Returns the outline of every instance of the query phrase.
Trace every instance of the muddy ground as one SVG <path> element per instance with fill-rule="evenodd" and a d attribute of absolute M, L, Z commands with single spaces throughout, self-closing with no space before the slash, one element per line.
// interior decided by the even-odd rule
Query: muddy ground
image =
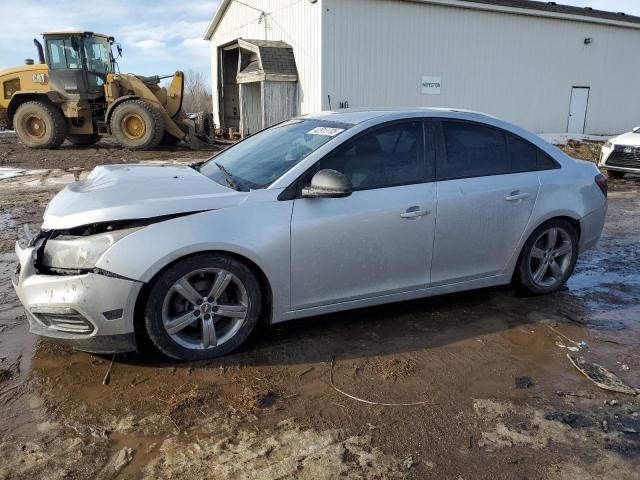
<path fill-rule="evenodd" d="M 185 364 L 168 360 L 152 350 L 116 357 L 107 385 L 102 385 L 112 359 L 73 351 L 28 335 L 25 318 L 9 282 L 15 264 L 12 249 L 15 229 L 23 223 L 39 221 L 48 200 L 67 183 L 96 164 L 155 160 L 189 162 L 206 157 L 209 152 L 180 149 L 132 154 L 105 142 L 94 148 L 39 152 L 25 149 L 9 134 L 0 137 L 0 223 L 0 479 L 92 479 L 303 478 L 572 479 L 577 478 L 632 479 L 640 472 L 640 397 L 604 391 L 580 374 L 567 359 L 568 353 L 606 367 L 628 384 L 640 388 L 640 176 L 610 182 L 610 209 L 604 235 L 598 247 L 583 256 L 566 288 L 550 297 L 530 297 L 508 288 L 489 289 L 311 318 L 267 328 L 241 351 L 213 363 Z M 569 142 L 564 148 L 573 155 L 592 160 L 598 155 L 599 144 Z M 335 389 L 378 403 L 420 403 L 412 406 L 379 406 L 356 401 Z"/>

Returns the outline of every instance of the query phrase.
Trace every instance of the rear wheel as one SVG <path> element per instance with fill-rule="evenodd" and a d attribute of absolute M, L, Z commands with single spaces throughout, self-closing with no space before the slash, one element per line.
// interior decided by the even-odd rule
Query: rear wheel
<path fill-rule="evenodd" d="M 626 172 L 611 170 L 607 170 L 607 176 L 611 178 L 617 179 L 621 179 L 625 176 Z"/>
<path fill-rule="evenodd" d="M 81 147 L 84 146 L 89 146 L 93 145 L 101 140 L 101 136 L 97 134 L 70 134 L 65 138 L 71 143 L 75 146 Z"/>
<path fill-rule="evenodd" d="M 556 291 L 565 283 L 572 273 L 578 256 L 578 238 L 575 229 L 567 220 L 555 219 L 545 223 L 536 229 L 526 242 L 520 258 L 518 268 L 520 283 L 530 292 L 537 295 L 546 294 Z"/>
<path fill-rule="evenodd" d="M 172 266 L 160 275 L 151 288 L 145 310 L 145 322 L 147 331 L 153 343 L 164 353 L 173 358 L 183 360 L 205 360 L 228 354 L 242 344 L 249 336 L 257 324 L 261 308 L 261 291 L 256 277 L 245 265 L 233 258 L 217 254 L 200 254 L 185 259 Z"/>
<path fill-rule="evenodd" d="M 13 122 L 18 136 L 23 143 L 30 148 L 45 149 L 55 149 L 61 146 L 65 139 L 67 130 L 66 119 L 60 110 L 52 104 L 41 101 L 30 101 L 23 104 L 18 108 L 14 117 Z"/>
<path fill-rule="evenodd" d="M 150 149 L 158 146 L 163 137 L 165 131 L 164 122 L 160 113 L 156 107 L 142 100 L 127 100 L 116 107 L 112 115 L 110 124 L 112 133 L 118 142 L 124 147 L 133 150 L 141 150 Z"/>

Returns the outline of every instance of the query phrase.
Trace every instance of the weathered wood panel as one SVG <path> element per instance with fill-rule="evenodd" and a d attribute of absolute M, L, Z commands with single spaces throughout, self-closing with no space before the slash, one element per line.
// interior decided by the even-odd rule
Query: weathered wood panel
<path fill-rule="evenodd" d="M 264 124 L 265 128 L 298 115 L 298 99 L 297 95 L 298 89 L 297 82 L 280 82 L 266 81 L 262 83 L 262 103 Z"/>
<path fill-rule="evenodd" d="M 240 84 L 241 114 L 240 130 L 243 137 L 260 131 L 263 127 L 262 100 L 261 82 Z"/>

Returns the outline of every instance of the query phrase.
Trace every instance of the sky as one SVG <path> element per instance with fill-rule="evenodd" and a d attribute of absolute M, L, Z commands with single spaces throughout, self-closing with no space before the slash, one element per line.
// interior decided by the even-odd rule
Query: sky
<path fill-rule="evenodd" d="M 202 39 L 207 26 L 214 14 L 219 0 L 112 0 L 105 2 L 94 0 L 1 0 L 3 21 L 0 30 L 0 69 L 21 65 L 27 57 L 37 60 L 37 52 L 33 44 L 33 38 L 41 38 L 40 34 L 45 31 L 73 30 L 90 31 L 112 35 L 123 47 L 123 58 L 118 61 L 122 72 L 145 75 L 170 74 L 177 70 L 197 70 L 210 76 L 209 44 Z"/>
<path fill-rule="evenodd" d="M 208 43 L 201 39 L 215 11 L 219 0 L 111 0 L 107 2 L 74 0 L 1 0 L 3 23 L 0 32 L 0 69 L 21 65 L 26 58 L 38 59 L 32 40 L 44 31 L 71 30 L 93 31 L 113 35 L 123 48 L 124 56 L 119 61 L 121 72 L 145 75 L 169 74 L 177 70 L 195 70 L 210 75 Z M 556 0 L 559 3 L 640 15 L 640 0 Z"/>

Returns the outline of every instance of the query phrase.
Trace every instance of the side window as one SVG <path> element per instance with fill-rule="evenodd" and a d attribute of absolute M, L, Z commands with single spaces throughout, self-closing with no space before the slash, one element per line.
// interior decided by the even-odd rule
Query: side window
<path fill-rule="evenodd" d="M 511 172 L 513 173 L 535 171 L 537 170 L 537 148 L 529 143 L 513 135 L 509 134 L 508 137 L 509 151 L 511 162 Z"/>
<path fill-rule="evenodd" d="M 334 169 L 346 175 L 352 183 L 355 190 L 364 190 L 425 182 L 425 169 L 422 152 L 423 145 L 422 136 L 422 124 L 419 120 L 414 122 L 397 123 L 374 129 L 358 136 L 343 146 L 331 153 L 320 162 L 319 169 Z"/>
<path fill-rule="evenodd" d="M 48 48 L 50 67 L 53 69 L 80 69 L 81 65 L 80 56 L 78 50 L 73 46 L 71 41 L 67 39 L 59 39 L 57 40 L 50 40 L 47 42 Z"/>
<path fill-rule="evenodd" d="M 510 160 L 508 154 L 505 133 L 497 129 L 467 122 L 442 121 L 446 153 L 446 158 L 439 158 L 437 165 L 437 178 L 442 180 L 510 173 Z"/>
<path fill-rule="evenodd" d="M 540 150 L 538 150 L 537 161 L 537 170 L 546 170 L 557 169 L 561 167 L 550 157 L 546 154 Z"/>

